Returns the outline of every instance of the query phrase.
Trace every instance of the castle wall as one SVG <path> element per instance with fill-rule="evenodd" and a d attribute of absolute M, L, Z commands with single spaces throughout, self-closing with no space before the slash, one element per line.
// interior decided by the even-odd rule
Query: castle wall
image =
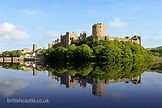
<path fill-rule="evenodd" d="M 77 36 L 78 35 L 74 32 L 70 33 L 72 32 L 66 32 L 66 38 L 67 36 L 66 40 L 67 38 L 66 43 L 66 49 L 71 43 L 72 42 L 78 39 Z"/>
<path fill-rule="evenodd" d="M 53 45 L 49 43 L 48 46 L 48 48 L 52 48 Z"/>
<path fill-rule="evenodd" d="M 85 31 L 81 32 L 83 33 L 80 33 L 79 39 L 81 40 L 85 40 L 86 39 L 86 35 L 87 35 Z"/>
<path fill-rule="evenodd" d="M 3 58 L 4 60 L 2 61 L 7 62 L 12 62 L 12 58 L 10 57 L 5 57 Z"/>
<path fill-rule="evenodd" d="M 87 35 L 85 31 L 82 32 L 78 38 L 77 35 L 75 32 L 66 32 L 66 34 L 64 35 L 60 35 L 60 39 L 58 39 L 54 41 L 52 41 L 52 43 L 48 45 L 48 49 L 49 48 L 57 46 L 62 46 L 67 48 L 73 41 L 80 40 L 85 40 L 83 39 L 92 40 L 105 40 L 106 38 L 111 41 L 115 40 L 115 39 L 119 41 L 128 42 L 137 43 L 141 45 L 141 37 L 137 35 L 134 36 L 130 38 L 128 37 L 123 38 L 115 37 L 111 37 L 106 35 L 106 27 L 105 25 L 101 23 L 96 23 L 98 24 L 94 24 L 92 27 L 92 35 L 87 37 L 86 37 Z M 35 49 L 37 49 L 33 47 L 33 51 Z"/>
<path fill-rule="evenodd" d="M 23 62 L 24 58 L 22 57 L 12 57 L 12 62 L 14 63 L 18 63 Z"/>
<path fill-rule="evenodd" d="M 6 62 L 13 63 L 18 63 L 23 62 L 24 58 L 22 57 L 0 57 L 0 62 L 4 62 L 8 63 Z"/>
<path fill-rule="evenodd" d="M 3 62 L 3 57 L 0 57 L 0 62 Z"/>

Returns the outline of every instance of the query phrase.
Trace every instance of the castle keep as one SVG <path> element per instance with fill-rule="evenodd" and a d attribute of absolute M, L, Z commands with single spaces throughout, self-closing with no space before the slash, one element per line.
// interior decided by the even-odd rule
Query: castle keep
<path fill-rule="evenodd" d="M 52 48 L 54 46 L 62 46 L 67 48 L 73 41 L 86 39 L 89 40 L 107 40 L 105 39 L 111 40 L 115 40 L 115 39 L 119 41 L 130 42 L 134 43 L 135 42 L 141 45 L 141 36 L 135 35 L 133 37 L 129 38 L 128 36 L 124 38 L 115 37 L 111 37 L 108 35 L 106 35 L 106 25 L 105 25 L 101 23 L 97 23 L 97 24 L 92 25 L 92 35 L 88 36 L 87 35 L 85 31 L 84 30 L 81 34 L 80 32 L 80 36 L 76 36 L 78 35 L 74 32 L 66 32 L 66 34 L 64 35 L 60 35 L 60 38 L 59 38 L 51 43 L 48 44 L 48 48 Z"/>

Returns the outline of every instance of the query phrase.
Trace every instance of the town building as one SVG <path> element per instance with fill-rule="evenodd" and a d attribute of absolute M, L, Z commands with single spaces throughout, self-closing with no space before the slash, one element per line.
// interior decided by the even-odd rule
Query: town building
<path fill-rule="evenodd" d="M 25 53 L 32 53 L 32 50 L 28 48 L 24 48 L 20 51 L 24 54 Z"/>

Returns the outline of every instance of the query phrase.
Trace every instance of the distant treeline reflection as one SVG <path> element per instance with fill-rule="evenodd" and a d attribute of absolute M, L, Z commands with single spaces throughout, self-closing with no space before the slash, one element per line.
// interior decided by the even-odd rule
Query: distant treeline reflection
<path fill-rule="evenodd" d="M 67 72 L 72 76 L 73 76 L 77 79 L 88 79 L 90 78 L 102 80 L 102 79 L 109 80 L 111 79 L 116 80 L 126 78 L 131 78 L 136 77 L 140 75 L 145 71 L 162 72 L 162 64 L 160 63 L 156 64 L 152 64 L 145 62 L 116 62 L 112 63 L 112 62 L 97 63 L 93 62 L 81 63 L 68 63 L 62 62 L 64 63 L 54 64 L 48 64 L 36 65 L 34 68 L 32 63 L 32 65 L 25 66 L 21 64 L 19 64 L 5 63 L 1 64 L 3 68 L 9 69 L 9 68 L 17 70 L 22 70 L 26 68 L 32 68 L 36 69 L 40 71 L 47 71 L 51 72 L 56 75 L 62 74 Z"/>
<path fill-rule="evenodd" d="M 109 80 L 111 79 L 116 80 L 125 78 L 129 78 L 136 77 L 140 75 L 149 68 L 150 64 L 149 63 L 135 62 L 137 63 L 123 62 L 113 62 L 115 63 L 109 62 L 101 63 L 87 62 L 89 63 L 79 64 L 80 63 L 69 64 L 71 63 L 58 65 L 57 64 L 53 65 L 46 65 L 46 67 L 43 67 L 41 68 L 57 74 L 61 74 L 67 72 L 69 72 L 70 75 L 80 79 L 88 79 L 90 78 L 102 80 L 102 79 Z"/>

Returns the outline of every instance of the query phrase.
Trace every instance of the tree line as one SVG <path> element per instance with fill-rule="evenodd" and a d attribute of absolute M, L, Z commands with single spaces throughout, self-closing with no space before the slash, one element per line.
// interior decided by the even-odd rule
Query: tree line
<path fill-rule="evenodd" d="M 2 52 L 2 54 L 0 56 L 3 57 L 1 56 L 8 57 L 18 57 L 22 54 L 21 51 L 22 50 L 14 50 L 10 51 L 6 51 Z"/>
<path fill-rule="evenodd" d="M 136 77 L 140 75 L 145 71 L 148 71 L 161 73 L 162 71 L 162 64 L 158 63 L 159 64 L 150 64 L 150 62 L 137 61 L 135 62 L 125 62 L 122 61 L 118 62 L 104 62 L 100 63 L 92 62 L 79 63 L 81 62 L 75 63 L 66 63 L 64 62 L 55 64 L 51 64 L 37 65 L 37 68 L 41 71 L 47 71 L 51 72 L 55 75 L 59 75 L 58 76 L 67 72 L 76 79 L 81 79 L 85 80 L 90 79 L 97 79 L 109 81 L 111 79 L 115 80 L 127 78 L 131 78 Z M 0 64 L 1 67 L 8 69 L 21 70 L 23 65 L 19 64 L 7 63 L 3 64 Z"/>
<path fill-rule="evenodd" d="M 90 79 L 97 79 L 109 81 L 111 79 L 117 80 L 120 79 L 136 77 L 140 75 L 145 71 L 149 69 L 150 66 L 152 70 L 155 65 L 151 66 L 151 64 L 147 62 L 139 62 L 141 61 L 135 62 L 124 62 L 120 61 L 122 62 L 106 62 L 98 63 L 94 62 L 76 63 L 64 63 L 66 62 L 55 64 L 37 65 L 37 69 L 38 69 L 41 71 L 47 71 L 51 72 L 55 75 L 59 75 L 63 74 L 67 72 L 76 79 L 81 79 L 85 80 Z M 20 64 L 8 63 L 3 63 L 5 64 L 0 64 L 1 67 L 8 69 L 21 70 L 24 66 Z M 157 69 L 157 64 L 156 67 Z M 160 70 L 160 67 L 159 68 Z"/>
<path fill-rule="evenodd" d="M 90 79 L 97 79 L 109 81 L 111 79 L 117 80 L 120 79 L 136 77 L 142 74 L 143 72 L 148 70 L 150 66 L 153 67 L 150 63 L 151 62 L 143 62 L 139 61 L 133 62 L 125 62 L 121 61 L 119 62 L 104 62 L 100 63 L 92 62 L 79 63 L 81 62 L 75 63 L 67 63 L 63 62 L 63 63 L 52 64 L 40 65 L 40 70 L 46 71 L 44 70 L 46 70 L 53 73 L 54 75 L 58 76 L 67 72 L 76 79 L 81 79 L 85 80 Z"/>
<path fill-rule="evenodd" d="M 147 60 L 151 60 L 151 56 L 149 51 L 144 48 L 140 45 L 136 43 L 124 42 L 116 40 L 112 41 L 106 40 L 99 40 L 93 41 L 83 40 L 79 40 L 81 41 L 76 41 L 74 42 L 67 48 L 61 46 L 57 46 L 53 48 L 50 48 L 46 50 L 45 49 L 41 52 L 42 54 L 45 58 L 47 62 L 53 62 L 68 61 L 72 62 L 73 61 L 78 62 L 91 61 L 95 62 L 110 61 L 118 61 L 122 60 L 126 61 Z"/>
<path fill-rule="evenodd" d="M 159 46 L 155 48 L 147 48 L 147 50 L 149 50 L 152 55 L 162 57 L 162 46 Z"/>

